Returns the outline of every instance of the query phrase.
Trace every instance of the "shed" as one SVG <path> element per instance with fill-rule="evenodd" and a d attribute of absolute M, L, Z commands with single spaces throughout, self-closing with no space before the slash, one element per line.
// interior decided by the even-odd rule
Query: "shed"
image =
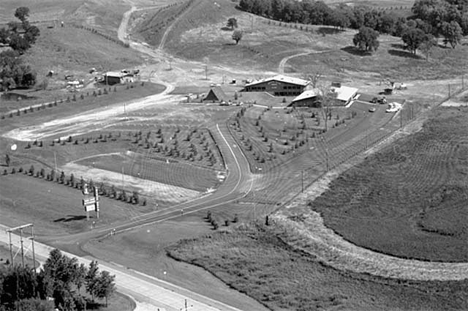
<path fill-rule="evenodd" d="M 219 102 L 225 102 L 227 101 L 227 97 L 226 95 L 220 86 L 212 86 L 207 95 L 203 98 L 203 101 Z"/>
<path fill-rule="evenodd" d="M 337 104 L 346 106 L 347 105 L 352 102 L 355 97 L 356 97 L 358 90 L 357 88 L 350 87 L 344 86 L 340 86 L 342 87 L 332 87 L 330 91 L 336 94 L 336 98 Z"/>

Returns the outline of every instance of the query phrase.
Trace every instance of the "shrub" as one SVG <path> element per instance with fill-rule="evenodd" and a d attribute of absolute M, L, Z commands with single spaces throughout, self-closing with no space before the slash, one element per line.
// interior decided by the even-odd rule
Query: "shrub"
<path fill-rule="evenodd" d="M 226 227 L 230 225 L 230 220 L 226 219 L 225 221 L 225 225 Z"/>
<path fill-rule="evenodd" d="M 14 168 L 12 168 L 11 173 L 11 174 L 15 174 L 16 173 L 16 169 Z"/>
<path fill-rule="evenodd" d="M 233 223 L 237 223 L 239 220 L 238 216 L 236 213 L 234 216 L 233 222 L 232 220 Z"/>
<path fill-rule="evenodd" d="M 8 175 L 8 173 L 7 169 L 4 169 L 3 175 Z"/>

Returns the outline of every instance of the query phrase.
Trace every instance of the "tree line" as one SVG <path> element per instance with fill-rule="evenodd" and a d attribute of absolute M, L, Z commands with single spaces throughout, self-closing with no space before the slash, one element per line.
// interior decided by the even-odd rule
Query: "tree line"
<path fill-rule="evenodd" d="M 107 300 L 115 291 L 115 276 L 111 275 L 106 271 L 99 271 L 98 262 L 93 260 L 88 267 L 83 264 L 79 264 L 77 258 L 70 258 L 64 255 L 59 250 L 54 249 L 39 272 L 34 271 L 31 267 L 11 264 L 0 268 L 0 311 L 11 311 L 15 310 L 30 311 L 54 311 L 55 307 L 60 310 L 75 311 L 86 310 L 89 299 L 83 293 L 90 295 L 93 304 L 96 298 L 105 299 L 107 306 Z"/>
<path fill-rule="evenodd" d="M 16 9 L 14 16 L 20 21 L 11 21 L 6 28 L 0 28 L 0 44 L 7 45 L 12 49 L 0 53 L 0 71 L 1 89 L 9 90 L 18 87 L 32 87 L 36 82 L 36 73 L 29 64 L 24 64 L 20 56 L 26 52 L 35 42 L 40 33 L 39 29 L 35 26 L 31 25 L 28 20 L 29 14 L 29 8 L 25 7 L 20 7 Z"/>
<path fill-rule="evenodd" d="M 444 37 L 444 44 L 450 44 L 454 49 L 464 35 L 468 35 L 468 0 L 417 0 L 411 10 L 413 15 L 407 18 L 398 15 L 393 12 L 388 12 L 361 5 L 352 7 L 345 4 L 341 4 L 334 8 L 329 7 L 322 1 L 306 0 L 302 1 L 286 0 L 240 0 L 238 8 L 244 11 L 283 22 L 333 26 L 341 29 L 345 28 L 364 29 L 366 37 L 370 36 L 369 40 L 358 46 L 368 50 L 376 49 L 374 38 L 381 34 L 387 34 L 401 37 L 411 52 L 415 52 L 424 42 L 432 42 L 434 38 Z"/>

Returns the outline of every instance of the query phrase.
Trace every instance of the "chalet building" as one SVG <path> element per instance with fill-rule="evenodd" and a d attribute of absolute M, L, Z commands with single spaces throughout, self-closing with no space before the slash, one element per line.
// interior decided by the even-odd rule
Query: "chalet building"
<path fill-rule="evenodd" d="M 307 90 L 302 93 L 298 96 L 294 98 L 289 106 L 290 107 L 320 107 L 322 93 L 320 89 L 315 88 L 313 89 Z"/>
<path fill-rule="evenodd" d="M 227 97 L 226 95 L 220 86 L 212 86 L 207 95 L 203 98 L 203 101 L 206 101 L 214 103 L 215 102 L 221 102 L 219 103 L 225 102 L 227 101 Z"/>
<path fill-rule="evenodd" d="M 290 77 L 280 75 L 272 77 L 252 82 L 246 85 L 243 90 L 245 92 L 267 92 L 275 96 L 297 96 L 301 94 L 309 83 L 309 81 L 297 78 Z"/>

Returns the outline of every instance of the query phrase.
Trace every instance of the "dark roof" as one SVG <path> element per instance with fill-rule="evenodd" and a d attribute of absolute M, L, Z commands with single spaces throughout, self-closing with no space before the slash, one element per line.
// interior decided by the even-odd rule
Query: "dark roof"
<path fill-rule="evenodd" d="M 226 95 L 220 86 L 212 86 L 206 97 L 212 92 L 216 97 L 219 101 L 225 101 L 227 96 Z"/>

